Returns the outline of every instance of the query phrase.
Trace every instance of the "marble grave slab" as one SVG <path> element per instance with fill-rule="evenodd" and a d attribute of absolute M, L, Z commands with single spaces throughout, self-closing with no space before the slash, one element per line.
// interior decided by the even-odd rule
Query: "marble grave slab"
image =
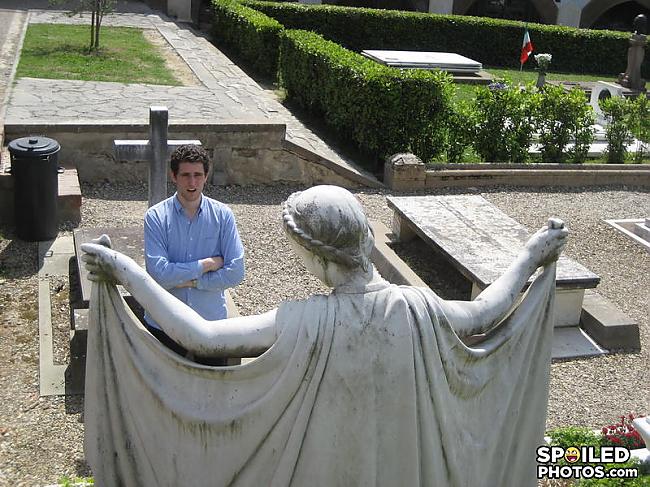
<path fill-rule="evenodd" d="M 453 73 L 478 74 L 482 68 L 482 64 L 478 62 L 458 54 L 442 52 L 414 51 L 380 50 L 365 50 L 360 53 L 368 58 L 380 63 L 391 67 L 406 68 L 415 68 L 432 70 L 437 69 L 447 71 Z"/>

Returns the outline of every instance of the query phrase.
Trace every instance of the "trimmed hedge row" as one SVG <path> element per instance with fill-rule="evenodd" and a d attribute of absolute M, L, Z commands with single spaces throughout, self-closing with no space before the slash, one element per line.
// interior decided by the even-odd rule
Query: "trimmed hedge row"
<path fill-rule="evenodd" d="M 452 94 L 451 77 L 447 73 L 416 70 L 398 70 L 381 65 L 325 39 L 312 32 L 287 29 L 281 39 L 280 52 L 280 79 L 287 92 L 288 97 L 312 112 L 323 116 L 328 124 L 343 136 L 356 142 L 362 151 L 374 156 L 384 157 L 390 154 L 408 151 L 417 154 L 425 161 L 443 152 L 446 138 L 445 124 L 450 108 Z"/>
<path fill-rule="evenodd" d="M 242 2 L 272 17 L 289 29 L 302 29 L 317 32 L 326 38 L 357 52 L 367 49 L 419 50 L 453 52 L 475 59 L 488 66 L 518 67 L 524 26 L 521 22 L 498 19 L 347 7 L 328 5 L 308 5 L 250 0 Z M 582 29 L 551 25 L 529 24 L 528 28 L 537 53 L 546 52 L 553 54 L 552 71 L 559 71 L 610 74 L 622 72 L 626 70 L 629 34 L 620 32 Z M 650 56 L 646 56 L 641 72 L 645 78 L 650 78 Z"/>
<path fill-rule="evenodd" d="M 277 63 L 279 55 L 279 38 L 284 27 L 277 21 L 258 11 L 243 5 L 235 0 L 213 0 L 214 21 L 213 26 L 213 35 L 220 45 L 231 50 L 241 57 L 241 60 L 261 75 L 268 77 L 275 78 L 277 71 Z"/>

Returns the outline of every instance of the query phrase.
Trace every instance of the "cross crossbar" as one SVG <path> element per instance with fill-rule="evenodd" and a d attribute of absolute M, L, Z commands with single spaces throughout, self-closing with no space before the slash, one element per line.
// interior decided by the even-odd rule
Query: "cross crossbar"
<path fill-rule="evenodd" d="M 171 153 L 178 146 L 186 144 L 201 145 L 200 140 L 168 140 L 168 111 L 167 107 L 151 106 L 149 122 L 149 140 L 114 140 L 114 153 L 116 160 L 133 161 L 145 160 L 149 162 L 148 183 L 148 203 L 150 207 L 166 198 L 167 192 L 167 161 Z"/>

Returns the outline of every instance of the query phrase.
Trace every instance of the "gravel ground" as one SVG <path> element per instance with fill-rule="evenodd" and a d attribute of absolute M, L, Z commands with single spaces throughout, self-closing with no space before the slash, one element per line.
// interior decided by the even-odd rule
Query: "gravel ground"
<path fill-rule="evenodd" d="M 650 286 L 650 253 L 606 225 L 603 218 L 639 218 L 650 215 L 649 191 L 630 188 L 518 189 L 509 188 L 486 192 L 466 191 L 481 194 L 532 231 L 542 225 L 550 215 L 563 218 L 572 233 L 565 252 L 600 275 L 602 280 L 598 290 L 639 323 L 643 351 L 552 364 L 548 427 L 572 425 L 599 427 L 612 422 L 623 413 L 650 413 L 648 378 L 650 347 L 650 326 L 648 316 L 648 290 Z M 32 486 L 52 483 L 62 476 L 89 476 L 83 454 L 83 400 L 78 397 L 38 398 L 38 378 L 37 245 L 16 240 L 9 227 L 0 226 L 0 434 L 0 486 Z M 306 272 L 288 248 L 279 221 L 281 203 L 297 186 L 267 186 L 212 188 L 206 193 L 230 205 L 234 211 L 246 250 L 247 275 L 245 281 L 233 291 L 233 298 L 242 314 L 261 313 L 284 301 L 328 290 Z M 146 206 L 146 192 L 143 185 L 128 184 L 114 185 L 83 185 L 82 227 L 140 225 Z M 469 287 L 455 272 L 434 256 L 427 247 L 414 243 L 394 246 L 396 250 L 433 289 L 445 298 L 461 299 L 468 297 Z M 63 363 L 69 358 L 65 343 L 70 285 L 64 280 L 55 280 L 52 285 L 55 328 L 55 358 Z M 386 205 L 384 192 L 358 191 L 357 195 L 364 205 L 369 216 L 389 226 L 391 214 Z M 61 234 L 69 233 L 71 228 L 61 228 Z"/>

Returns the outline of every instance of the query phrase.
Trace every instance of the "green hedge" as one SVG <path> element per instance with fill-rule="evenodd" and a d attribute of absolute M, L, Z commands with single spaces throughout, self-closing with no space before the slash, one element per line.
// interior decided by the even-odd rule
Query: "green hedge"
<path fill-rule="evenodd" d="M 302 29 L 317 32 L 329 39 L 357 52 L 367 49 L 417 50 L 455 52 L 476 60 L 487 66 L 504 67 L 518 67 L 524 29 L 522 22 L 478 17 L 445 15 L 324 5 L 311 5 L 245 0 L 244 3 L 276 19 L 288 29 Z M 629 34 L 620 32 L 582 29 L 551 25 L 529 24 L 529 30 L 536 53 L 547 52 L 553 55 L 552 70 L 557 71 L 613 74 L 625 71 Z M 650 56 L 646 56 L 642 69 L 644 78 L 650 78 Z"/>
<path fill-rule="evenodd" d="M 238 56 L 246 64 L 263 76 L 275 78 L 277 71 L 277 63 L 279 55 L 279 38 L 283 28 L 279 22 L 258 11 L 243 5 L 234 0 L 213 0 L 214 21 L 213 26 L 213 35 L 220 47 L 225 47 Z"/>
<path fill-rule="evenodd" d="M 323 116 L 328 124 L 344 137 L 357 143 L 360 149 L 370 155 L 382 157 L 398 152 L 411 151 L 426 161 L 444 151 L 446 118 L 449 112 L 451 100 L 451 78 L 446 73 L 417 70 L 399 70 L 380 65 L 319 36 L 312 32 L 287 29 L 281 39 L 280 56 L 280 79 L 287 92 L 287 97 L 316 114 Z"/>

